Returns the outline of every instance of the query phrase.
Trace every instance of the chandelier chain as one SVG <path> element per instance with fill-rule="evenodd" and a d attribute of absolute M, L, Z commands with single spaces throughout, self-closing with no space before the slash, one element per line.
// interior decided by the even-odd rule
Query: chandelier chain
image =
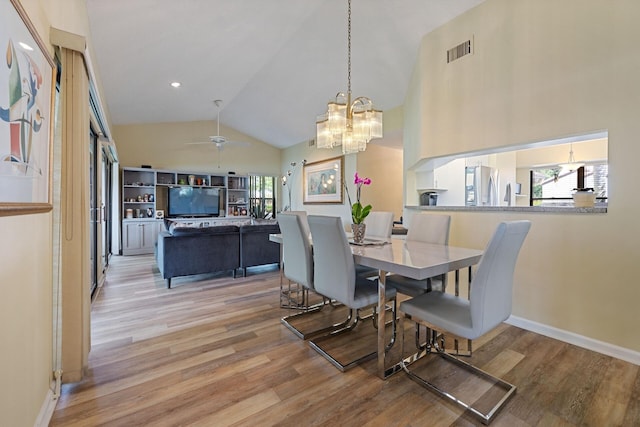
<path fill-rule="evenodd" d="M 351 94 L 351 0 L 348 0 L 348 86 L 347 90 L 348 94 Z"/>

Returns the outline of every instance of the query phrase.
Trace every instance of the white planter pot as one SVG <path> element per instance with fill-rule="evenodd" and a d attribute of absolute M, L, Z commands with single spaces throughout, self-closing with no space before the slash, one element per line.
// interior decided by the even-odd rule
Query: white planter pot
<path fill-rule="evenodd" d="M 572 195 L 574 202 L 574 207 L 594 207 L 596 196 L 595 192 L 589 191 L 577 191 Z"/>

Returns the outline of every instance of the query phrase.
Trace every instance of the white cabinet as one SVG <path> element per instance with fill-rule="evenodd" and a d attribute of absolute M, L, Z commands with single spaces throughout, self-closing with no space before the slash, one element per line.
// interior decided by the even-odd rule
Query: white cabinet
<path fill-rule="evenodd" d="M 123 255 L 133 255 L 153 253 L 155 244 L 157 241 L 158 235 L 162 227 L 162 221 L 150 220 L 152 221 L 134 220 L 123 222 L 122 239 L 123 245 Z"/>

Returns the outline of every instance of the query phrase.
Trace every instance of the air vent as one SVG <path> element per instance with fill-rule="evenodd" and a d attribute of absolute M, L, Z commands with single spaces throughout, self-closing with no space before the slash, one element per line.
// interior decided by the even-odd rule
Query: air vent
<path fill-rule="evenodd" d="M 311 147 L 315 146 L 315 139 L 310 139 L 308 142 L 308 146 Z"/>
<path fill-rule="evenodd" d="M 468 40 L 452 48 L 447 51 L 447 63 L 450 63 L 464 56 L 472 53 L 472 40 Z"/>

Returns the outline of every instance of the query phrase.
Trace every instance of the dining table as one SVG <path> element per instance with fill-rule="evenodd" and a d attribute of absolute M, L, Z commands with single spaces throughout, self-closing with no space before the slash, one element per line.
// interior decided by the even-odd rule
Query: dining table
<path fill-rule="evenodd" d="M 476 249 L 406 240 L 393 237 L 385 241 L 370 239 L 361 244 L 353 244 L 350 238 L 351 247 L 355 263 L 378 270 L 377 343 L 377 365 L 376 370 L 379 377 L 384 380 L 401 369 L 399 360 L 387 367 L 387 357 L 388 351 L 386 347 L 385 328 L 387 323 L 385 290 L 387 273 L 397 274 L 414 279 L 421 280 L 469 268 L 480 261 L 483 251 Z M 270 240 L 282 244 L 282 235 L 270 235 Z"/>
<path fill-rule="evenodd" d="M 351 245 L 354 261 L 358 264 L 378 270 L 377 369 L 377 373 L 380 378 L 385 379 L 402 369 L 399 360 L 387 367 L 387 354 L 385 334 L 386 316 L 386 299 L 385 295 L 386 277 L 388 273 L 397 274 L 414 279 L 421 280 L 461 270 L 477 264 L 482 256 L 483 251 L 475 249 L 391 238 L 383 244 Z M 460 277 L 456 273 L 456 280 Z"/>

